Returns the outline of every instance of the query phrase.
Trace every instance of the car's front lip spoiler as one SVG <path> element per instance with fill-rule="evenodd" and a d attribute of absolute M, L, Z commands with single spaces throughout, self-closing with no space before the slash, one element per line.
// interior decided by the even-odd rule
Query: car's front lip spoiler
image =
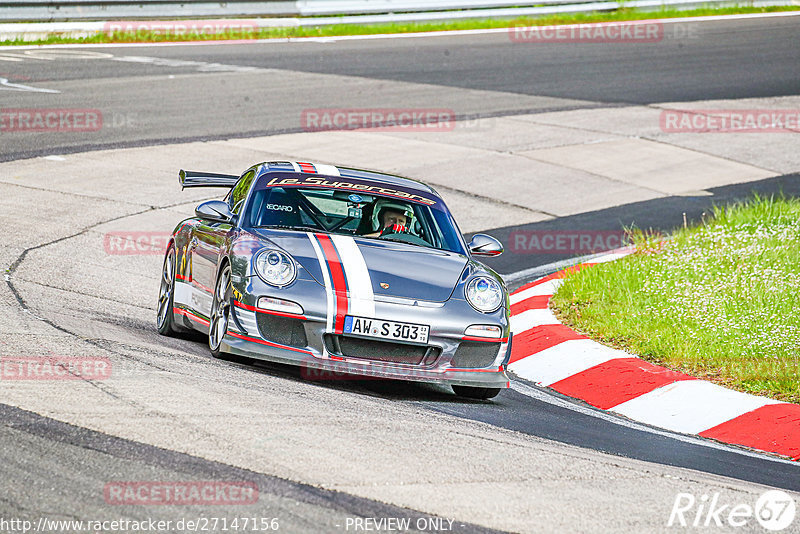
<path fill-rule="evenodd" d="M 345 359 L 329 359 L 316 357 L 313 353 L 307 350 L 256 343 L 241 336 L 225 335 L 222 349 L 231 353 L 253 358 L 300 366 L 302 375 L 313 381 L 359 379 L 359 377 L 415 381 L 453 385 L 506 388 L 510 385 L 505 365 L 479 369 L 457 368 L 425 368 L 349 358 Z"/>

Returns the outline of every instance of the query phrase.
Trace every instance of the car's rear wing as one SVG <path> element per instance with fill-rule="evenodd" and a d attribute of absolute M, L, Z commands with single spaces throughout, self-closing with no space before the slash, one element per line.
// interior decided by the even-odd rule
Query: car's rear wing
<path fill-rule="evenodd" d="M 219 187 L 232 188 L 238 180 L 240 176 L 234 175 L 222 174 L 205 172 L 189 171 L 181 169 L 179 173 L 179 181 L 183 189 L 190 187 Z"/>

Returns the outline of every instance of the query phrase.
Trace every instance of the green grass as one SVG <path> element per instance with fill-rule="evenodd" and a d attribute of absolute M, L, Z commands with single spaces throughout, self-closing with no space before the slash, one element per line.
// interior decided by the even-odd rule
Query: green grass
<path fill-rule="evenodd" d="M 800 215 L 800 199 L 757 197 L 748 202 L 715 209 L 702 226 L 680 229 L 668 240 L 640 232 L 631 232 L 637 252 L 620 260 L 585 269 L 569 276 L 553 298 L 552 305 L 563 322 L 600 341 L 630 351 L 646 360 L 742 391 L 792 402 L 800 402 Z"/>
<path fill-rule="evenodd" d="M 657 11 L 643 11 L 627 8 L 611 12 L 603 12 L 553 15 L 538 17 L 525 17 L 513 19 L 483 19 L 434 22 L 376 24 L 368 25 L 333 25 L 293 28 L 263 28 L 256 32 L 238 31 L 212 34 L 190 33 L 183 35 L 165 34 L 152 31 L 144 31 L 132 33 L 101 33 L 85 38 L 75 38 L 51 36 L 46 39 L 31 41 L 16 40 L 0 42 L 1 45 L 72 44 L 149 42 L 291 38 L 421 32 L 494 28 L 505 28 L 514 25 L 534 26 L 668 18 L 787 11 L 798 11 L 798 6 L 783 6 L 755 7 L 741 6 L 721 8 L 710 7 L 687 10 L 664 9 Z"/>

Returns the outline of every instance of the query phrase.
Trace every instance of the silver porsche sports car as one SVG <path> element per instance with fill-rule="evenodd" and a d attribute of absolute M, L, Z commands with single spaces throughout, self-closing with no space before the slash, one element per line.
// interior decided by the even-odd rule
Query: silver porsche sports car
<path fill-rule="evenodd" d="M 382 173 L 303 162 L 271 162 L 254 165 L 239 176 L 181 170 L 179 178 L 182 187 L 219 187 L 230 189 L 224 199 L 205 202 L 196 207 L 196 216 L 179 223 L 172 234 L 163 265 L 157 315 L 158 332 L 167 336 L 189 328 L 208 334 L 211 353 L 217 357 L 227 353 L 298 365 L 314 377 L 356 375 L 447 384 L 459 395 L 482 399 L 492 398 L 509 385 L 506 368 L 511 351 L 508 294 L 501 277 L 473 258 L 502 254 L 502 245 L 490 236 L 478 234 L 467 245 L 441 197 L 431 187 L 416 181 Z"/>

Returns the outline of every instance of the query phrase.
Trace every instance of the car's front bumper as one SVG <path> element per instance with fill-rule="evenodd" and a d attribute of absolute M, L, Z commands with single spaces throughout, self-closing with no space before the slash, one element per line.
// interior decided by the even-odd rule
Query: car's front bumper
<path fill-rule="evenodd" d="M 495 316 L 479 316 L 466 302 L 453 299 L 441 304 L 418 303 L 414 305 L 400 301 L 375 303 L 375 313 L 377 318 L 390 318 L 395 321 L 430 325 L 430 334 L 427 346 L 438 350 L 435 359 L 426 358 L 421 363 L 400 363 L 396 361 L 381 361 L 381 355 L 361 357 L 338 353 L 331 348 L 331 336 L 343 335 L 328 331 L 324 307 L 304 306 L 304 315 L 288 318 L 302 324 L 306 344 L 293 346 L 275 342 L 263 326 L 263 316 L 259 327 L 259 314 L 272 315 L 250 305 L 234 302 L 231 326 L 223 341 L 223 350 L 244 356 L 301 366 L 303 376 L 314 380 L 343 379 L 351 375 L 478 387 L 505 388 L 510 385 L 506 370 L 511 342 L 503 310 Z M 471 324 L 496 324 L 502 328 L 504 338 L 480 340 L 466 337 L 463 332 Z M 463 354 L 469 351 L 482 356 L 464 359 Z M 288 298 L 283 293 L 279 298 Z"/>
<path fill-rule="evenodd" d="M 457 385 L 478 387 L 505 388 L 510 387 L 505 365 L 499 365 L 495 368 L 480 369 L 430 368 L 426 369 L 368 360 L 344 359 L 329 359 L 278 348 L 266 346 L 250 340 L 226 337 L 223 348 L 226 352 L 259 359 L 301 366 L 301 375 L 311 380 L 334 380 L 351 379 L 357 376 L 377 378 L 439 383 L 449 385 Z"/>

